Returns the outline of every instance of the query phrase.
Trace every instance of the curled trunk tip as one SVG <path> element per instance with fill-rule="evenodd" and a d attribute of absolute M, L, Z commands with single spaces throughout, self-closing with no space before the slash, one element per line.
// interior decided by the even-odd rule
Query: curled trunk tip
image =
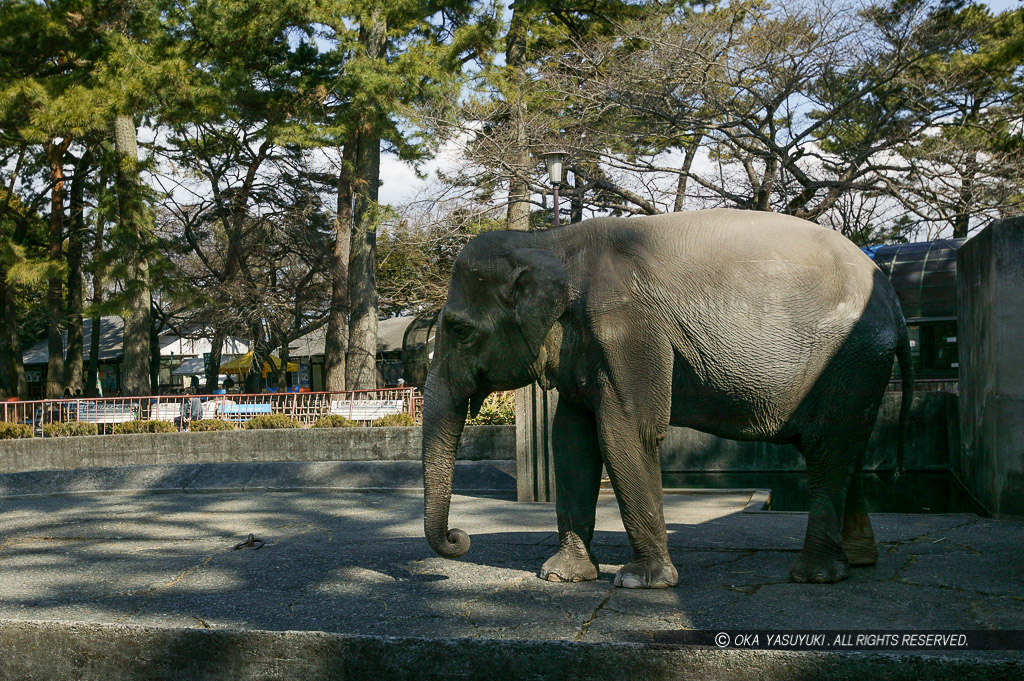
<path fill-rule="evenodd" d="M 428 532 L 427 536 L 434 551 L 443 557 L 452 559 L 462 557 L 468 550 L 471 543 L 470 536 L 460 529 L 452 528 L 447 531 L 442 541 L 437 541 L 433 539 L 433 535 Z"/>

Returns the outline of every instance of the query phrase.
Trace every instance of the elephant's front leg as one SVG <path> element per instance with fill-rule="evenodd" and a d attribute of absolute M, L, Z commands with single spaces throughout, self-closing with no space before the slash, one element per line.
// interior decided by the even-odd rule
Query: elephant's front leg
<path fill-rule="evenodd" d="M 594 416 L 589 410 L 575 406 L 565 399 L 560 399 L 554 416 L 552 431 L 552 443 L 554 454 L 556 491 L 556 506 L 560 547 L 557 553 L 545 562 L 540 572 L 540 577 L 549 581 L 574 582 L 598 579 L 598 565 L 589 549 L 594 530 L 596 505 L 600 485 L 601 461 Z"/>
<path fill-rule="evenodd" d="M 600 435 L 604 453 L 624 524 L 633 552 L 633 560 L 619 570 L 614 581 L 615 585 L 628 588 L 661 588 L 675 586 L 678 581 L 678 573 L 671 561 L 667 546 L 667 532 L 664 517 L 660 460 L 658 454 L 658 444 L 667 429 L 667 413 L 662 420 L 658 418 L 659 409 L 615 409 L 602 412 Z"/>

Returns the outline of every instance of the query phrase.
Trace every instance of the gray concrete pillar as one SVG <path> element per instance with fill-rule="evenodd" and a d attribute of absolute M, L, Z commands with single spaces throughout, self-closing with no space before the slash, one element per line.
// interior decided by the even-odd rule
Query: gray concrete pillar
<path fill-rule="evenodd" d="M 1024 516 L 1024 216 L 996 221 L 963 245 L 957 253 L 961 450 L 953 470 L 964 485 L 986 509 L 996 515 Z"/>

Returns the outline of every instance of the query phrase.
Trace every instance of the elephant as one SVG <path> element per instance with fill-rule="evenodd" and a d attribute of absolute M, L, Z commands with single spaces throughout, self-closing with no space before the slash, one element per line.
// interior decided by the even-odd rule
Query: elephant
<path fill-rule="evenodd" d="M 898 465 L 901 470 L 914 382 L 910 346 L 901 306 L 887 278 L 861 250 L 841 234 L 793 216 L 732 209 L 715 209 L 631 218 L 595 218 L 547 230 L 485 232 L 470 240 L 454 262 L 447 298 L 438 318 L 434 354 L 423 393 L 424 529 L 429 544 L 439 555 L 455 559 L 469 550 L 469 535 L 448 525 L 455 454 L 468 412 L 475 416 L 487 394 L 535 383 L 559 392 L 552 430 L 559 549 L 539 570 L 541 579 L 570 582 L 598 579 L 598 563 L 591 550 L 602 465 L 606 466 L 632 552 L 631 561 L 616 572 L 614 585 L 629 588 L 675 587 L 679 578 L 668 551 L 658 447 L 669 425 L 687 427 L 725 438 L 794 444 L 806 460 L 810 497 L 806 536 L 789 575 L 795 582 L 832 583 L 848 578 L 851 566 L 875 565 L 877 550 L 865 500 L 861 467 L 880 403 L 898 358 L 903 388 L 897 440 Z"/>

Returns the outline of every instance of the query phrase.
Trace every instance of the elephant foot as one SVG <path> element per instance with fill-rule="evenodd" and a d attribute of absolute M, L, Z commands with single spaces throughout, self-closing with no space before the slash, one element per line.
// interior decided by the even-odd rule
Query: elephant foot
<path fill-rule="evenodd" d="M 842 546 L 851 567 L 856 567 L 874 566 L 877 562 L 878 552 L 870 522 L 866 513 L 860 513 L 846 518 L 843 529 Z"/>
<path fill-rule="evenodd" d="M 791 579 L 795 582 L 802 583 L 835 583 L 850 578 L 850 565 L 845 556 L 835 557 L 812 557 L 807 555 L 806 551 L 802 551 L 790 570 Z"/>
<path fill-rule="evenodd" d="M 848 558 L 848 562 L 851 567 L 866 567 L 873 566 L 877 563 L 878 557 L 878 550 L 873 538 L 866 539 L 860 538 L 854 538 L 848 539 L 844 538 L 842 544 L 844 551 Z"/>
<path fill-rule="evenodd" d="M 598 569 L 596 564 L 590 556 L 586 555 L 582 556 L 577 552 L 567 548 L 563 548 L 545 562 L 540 571 L 540 577 L 548 581 L 557 582 L 573 582 L 590 581 L 598 579 Z"/>
<path fill-rule="evenodd" d="M 622 567 L 617 573 L 614 580 L 615 586 L 626 588 L 659 588 L 674 587 L 678 582 L 678 572 L 670 562 L 664 562 L 658 561 L 632 562 Z"/>

